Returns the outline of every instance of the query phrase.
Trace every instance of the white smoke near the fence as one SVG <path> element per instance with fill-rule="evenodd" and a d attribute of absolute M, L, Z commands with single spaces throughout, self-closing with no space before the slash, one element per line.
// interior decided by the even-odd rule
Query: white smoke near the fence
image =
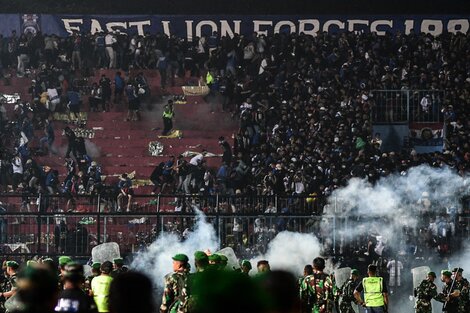
<path fill-rule="evenodd" d="M 200 211 L 196 211 L 197 214 L 194 229 L 187 234 L 186 239 L 182 241 L 177 234 L 169 233 L 164 233 L 158 237 L 156 241 L 151 244 L 145 252 L 138 253 L 131 265 L 131 268 L 141 271 L 151 277 L 155 285 L 159 288 L 164 288 L 164 276 L 173 271 L 172 266 L 172 257 L 179 253 L 185 253 L 189 258 L 191 264 L 194 264 L 193 259 L 194 251 L 209 249 L 214 252 L 218 247 L 218 241 L 214 227 L 206 221 L 204 214 Z"/>
<path fill-rule="evenodd" d="M 313 234 L 299 233 L 285 231 L 277 234 L 275 238 L 268 244 L 268 248 L 266 253 L 256 257 L 251 260 L 251 262 L 254 267 L 259 260 L 268 260 L 272 269 L 289 271 L 295 275 L 302 275 L 304 266 L 308 264 L 312 264 L 313 258 L 320 256 L 321 250 L 321 245 L 318 240 Z"/>
<path fill-rule="evenodd" d="M 335 190 L 330 198 L 326 213 L 341 213 L 345 215 L 372 219 L 361 225 L 344 229 L 339 229 L 340 233 L 347 234 L 347 237 L 353 239 L 364 231 L 382 236 L 389 246 L 393 248 L 398 248 L 400 237 L 398 232 L 402 231 L 404 227 L 415 228 L 423 222 L 417 218 L 420 212 L 435 216 L 441 213 L 445 213 L 453 208 L 458 209 L 461 197 L 468 191 L 467 179 L 458 175 L 455 171 L 447 167 L 439 168 L 433 168 L 426 165 L 410 168 L 406 173 L 390 175 L 382 178 L 373 185 L 364 179 L 355 178 L 351 179 L 346 187 Z"/>

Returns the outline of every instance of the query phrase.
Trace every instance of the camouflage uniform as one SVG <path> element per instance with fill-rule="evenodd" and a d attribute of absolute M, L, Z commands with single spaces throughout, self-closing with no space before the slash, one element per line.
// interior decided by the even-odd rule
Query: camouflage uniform
<path fill-rule="evenodd" d="M 456 285 L 456 289 L 460 290 L 460 296 L 458 299 L 458 312 L 461 313 L 466 313 L 470 312 L 470 305 L 469 296 L 470 288 L 469 281 L 465 278 L 463 278 L 459 281 L 456 280 L 455 285 Z"/>
<path fill-rule="evenodd" d="M 307 277 L 300 277 L 298 281 L 300 299 L 301 303 L 301 313 L 310 313 L 312 312 L 314 303 L 316 302 L 315 297 L 315 293 L 312 292 L 312 290 L 307 283 L 306 278 Z"/>
<path fill-rule="evenodd" d="M 350 278 L 349 278 L 340 289 L 341 299 L 339 306 L 339 309 L 341 313 L 355 313 L 351 303 L 356 301 L 354 297 L 354 291 L 358 283 L 359 282 L 354 280 Z"/>
<path fill-rule="evenodd" d="M 2 293 L 10 291 L 12 289 L 12 285 L 10 279 L 6 277 L 5 276 L 2 282 L 0 288 Z M 3 296 L 1 299 L 0 297 L 0 312 L 5 312 L 5 307 L 4 305 L 6 300 Z"/>
<path fill-rule="evenodd" d="M 326 274 L 322 272 L 315 272 L 314 274 L 306 276 L 303 283 L 307 289 L 313 299 L 314 296 L 313 313 L 331 313 L 333 310 L 333 284 L 331 278 Z"/>
<path fill-rule="evenodd" d="M 175 272 L 170 274 L 165 277 L 165 286 L 162 298 L 162 303 L 160 307 L 160 313 L 186 313 L 187 311 L 186 307 L 187 307 L 188 294 L 187 289 L 187 281 L 188 275 L 183 272 Z"/>
<path fill-rule="evenodd" d="M 457 284 L 452 285 L 452 281 L 448 282 L 450 283 L 445 283 L 443 287 L 442 292 L 438 293 L 438 294 L 435 299 L 440 302 L 445 303 L 446 303 L 446 299 L 448 295 L 457 290 L 460 290 L 457 288 Z M 460 313 L 458 309 L 459 301 L 459 300 L 455 298 L 451 298 L 447 303 L 445 312 L 450 313 Z"/>
<path fill-rule="evenodd" d="M 415 305 L 415 313 L 432 313 L 432 308 L 431 299 L 437 297 L 437 289 L 436 285 L 432 282 L 426 279 L 421 282 L 418 287 L 414 288 L 414 294 L 417 299 Z"/>

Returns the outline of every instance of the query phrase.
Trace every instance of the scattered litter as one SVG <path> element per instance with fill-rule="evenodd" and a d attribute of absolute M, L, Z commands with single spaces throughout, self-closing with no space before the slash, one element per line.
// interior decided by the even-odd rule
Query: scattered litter
<path fill-rule="evenodd" d="M 153 141 L 149 143 L 149 148 L 148 146 L 149 152 L 149 154 L 152 156 L 158 156 L 162 155 L 164 147 L 163 144 L 157 141 Z"/>

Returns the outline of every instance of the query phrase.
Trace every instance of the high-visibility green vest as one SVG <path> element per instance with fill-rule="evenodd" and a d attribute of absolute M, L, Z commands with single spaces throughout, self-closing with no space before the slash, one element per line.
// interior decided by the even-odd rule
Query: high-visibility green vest
<path fill-rule="evenodd" d="M 364 294 L 364 298 L 366 307 L 377 307 L 384 306 L 383 287 L 383 277 L 367 277 L 362 280 Z"/>
<path fill-rule="evenodd" d="M 95 302 L 97 306 L 98 312 L 109 312 L 108 304 L 109 304 L 109 292 L 111 281 L 114 279 L 110 276 L 101 275 L 94 278 L 91 283 L 91 286 Z"/>
<path fill-rule="evenodd" d="M 213 82 L 214 78 L 213 80 L 213 77 L 209 71 L 206 76 L 206 84 L 209 85 Z"/>
<path fill-rule="evenodd" d="M 163 117 L 168 118 L 172 118 L 173 116 L 173 111 L 169 110 L 171 111 L 163 111 Z"/>

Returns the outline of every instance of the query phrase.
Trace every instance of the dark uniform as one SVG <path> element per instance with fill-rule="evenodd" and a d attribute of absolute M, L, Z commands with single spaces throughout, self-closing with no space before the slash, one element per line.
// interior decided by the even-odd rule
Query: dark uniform
<path fill-rule="evenodd" d="M 414 290 L 414 295 L 417 299 L 415 305 L 415 313 L 432 313 L 432 307 L 431 300 L 437 296 L 437 288 L 435 284 L 429 279 L 424 279 Z M 431 272 L 427 275 L 436 277 L 435 273 Z"/>
<path fill-rule="evenodd" d="M 452 313 L 459 313 L 459 300 L 458 298 L 450 297 L 448 302 L 447 297 L 452 293 L 455 291 L 460 290 L 457 288 L 457 284 L 453 284 L 453 280 L 448 281 L 450 282 L 444 283 L 443 287 L 442 292 L 438 293 L 438 294 L 435 299 L 440 302 L 444 303 L 443 308 L 443 312 Z M 452 274 L 448 271 L 443 271 L 441 274 L 450 278 Z"/>
<path fill-rule="evenodd" d="M 339 309 L 341 313 L 355 313 L 355 312 L 352 306 L 352 303 L 356 301 L 354 297 L 354 291 L 357 286 L 359 282 L 359 280 L 358 279 L 354 280 L 353 278 L 349 278 L 343 285 L 340 289 L 341 299 L 339 306 Z M 355 275 L 359 275 L 358 271 L 356 270 L 352 270 L 352 274 Z"/>
<path fill-rule="evenodd" d="M 458 312 L 461 313 L 466 313 L 470 312 L 470 286 L 469 281 L 465 278 L 462 277 L 463 268 L 454 268 L 453 271 L 454 275 L 459 275 L 456 278 L 455 284 L 457 289 L 460 290 L 460 295 L 458 299 Z"/>
<path fill-rule="evenodd" d="M 10 291 L 12 288 L 11 282 L 9 278 L 10 277 L 6 277 L 6 272 L 5 275 L 1 283 L 1 287 L 0 288 L 2 293 Z M 6 301 L 5 297 L 1 297 L 0 300 L 0 312 L 5 312 L 5 301 Z"/>

